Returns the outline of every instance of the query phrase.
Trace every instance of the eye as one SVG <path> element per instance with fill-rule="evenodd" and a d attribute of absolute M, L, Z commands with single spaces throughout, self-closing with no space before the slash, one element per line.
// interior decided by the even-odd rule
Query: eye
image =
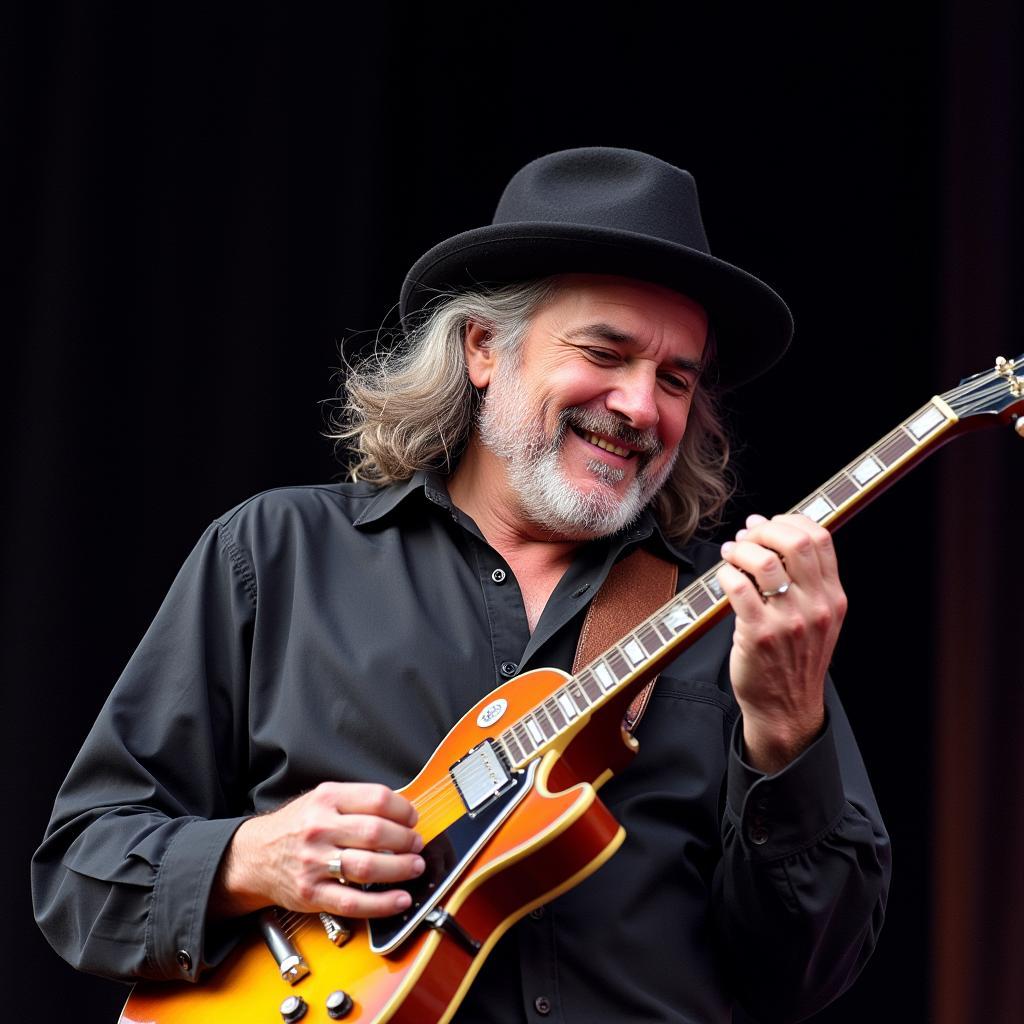
<path fill-rule="evenodd" d="M 667 389 L 676 394 L 685 394 L 691 390 L 691 384 L 688 378 L 678 374 L 671 373 L 661 374 L 661 380 Z"/>
<path fill-rule="evenodd" d="M 597 361 L 608 363 L 618 361 L 619 354 L 611 350 L 599 348 L 587 347 L 583 349 L 586 354 Z"/>

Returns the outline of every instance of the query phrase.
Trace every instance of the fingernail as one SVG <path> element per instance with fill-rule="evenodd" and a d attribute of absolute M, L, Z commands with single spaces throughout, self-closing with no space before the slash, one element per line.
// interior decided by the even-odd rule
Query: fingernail
<path fill-rule="evenodd" d="M 744 540 L 750 531 L 746 529 L 740 529 L 736 535 L 736 540 L 739 541 Z"/>
<path fill-rule="evenodd" d="M 723 556 L 728 555 L 735 547 L 735 542 L 729 541 L 722 545 L 721 552 Z"/>
<path fill-rule="evenodd" d="M 415 874 L 421 874 L 425 868 L 425 862 L 422 858 L 418 857 L 412 861 L 412 868 Z"/>
<path fill-rule="evenodd" d="M 400 891 L 396 894 L 395 903 L 397 909 L 402 910 L 407 909 L 411 904 L 412 900 L 410 894 L 404 891 Z"/>
<path fill-rule="evenodd" d="M 768 521 L 767 518 L 758 514 L 752 514 L 747 517 L 746 523 L 748 527 L 752 527 Z"/>
<path fill-rule="evenodd" d="M 414 837 L 411 848 L 411 852 L 418 853 L 423 849 L 424 841 L 421 835 L 417 833 Z"/>

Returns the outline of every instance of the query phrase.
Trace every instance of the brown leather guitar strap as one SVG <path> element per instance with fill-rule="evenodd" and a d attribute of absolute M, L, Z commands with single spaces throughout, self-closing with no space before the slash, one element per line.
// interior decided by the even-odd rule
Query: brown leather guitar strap
<path fill-rule="evenodd" d="M 613 566 L 600 590 L 591 602 L 582 628 L 572 670 L 573 675 L 618 642 L 631 630 L 675 595 L 679 567 L 639 548 Z M 657 679 L 656 675 L 634 698 L 623 720 L 623 726 L 632 733 L 645 710 Z"/>

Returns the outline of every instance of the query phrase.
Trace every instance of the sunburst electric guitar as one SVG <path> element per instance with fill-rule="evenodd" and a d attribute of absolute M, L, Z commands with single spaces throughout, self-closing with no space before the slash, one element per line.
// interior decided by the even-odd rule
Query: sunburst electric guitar
<path fill-rule="evenodd" d="M 596 871 L 619 848 L 626 834 L 597 796 L 597 788 L 631 761 L 638 743 L 621 727 L 625 710 L 644 683 L 727 612 L 728 603 L 716 581 L 717 567 L 711 568 L 574 677 L 555 669 L 536 669 L 507 682 L 470 709 L 443 740 L 419 774 L 400 791 L 418 810 L 427 871 L 408 885 L 413 907 L 399 916 L 367 922 L 269 909 L 227 961 L 196 984 L 140 983 L 128 999 L 119 1024 L 274 1024 L 281 1021 L 435 1024 L 450 1020 L 493 945 L 515 921 Z M 1024 378 L 1015 373 L 1024 357 L 997 360 L 994 370 L 979 374 L 926 404 L 793 509 L 832 530 L 918 462 L 959 433 L 991 423 L 1010 423 L 1024 437 Z"/>

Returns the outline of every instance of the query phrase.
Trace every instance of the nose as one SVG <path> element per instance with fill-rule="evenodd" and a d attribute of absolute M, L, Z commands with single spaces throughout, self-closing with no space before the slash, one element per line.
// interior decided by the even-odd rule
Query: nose
<path fill-rule="evenodd" d="M 623 418 L 628 425 L 638 430 L 647 430 L 656 426 L 660 420 L 656 399 L 656 375 L 652 372 L 646 372 L 644 368 L 637 367 L 618 379 L 614 387 L 606 394 L 605 403 L 607 409 Z"/>

